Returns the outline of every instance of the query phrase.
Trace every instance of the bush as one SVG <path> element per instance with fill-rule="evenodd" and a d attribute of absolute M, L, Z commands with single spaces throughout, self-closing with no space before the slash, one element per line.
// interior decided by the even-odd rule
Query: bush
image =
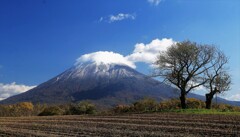
<path fill-rule="evenodd" d="M 113 109 L 114 113 L 123 113 L 132 112 L 132 107 L 128 105 L 118 105 Z"/>
<path fill-rule="evenodd" d="M 159 104 L 159 108 L 160 112 L 161 110 L 165 110 L 180 109 L 181 107 L 181 105 L 180 100 L 176 99 L 172 99 L 170 100 L 164 101 Z M 193 98 L 187 98 L 187 108 L 194 109 L 201 109 L 205 108 L 205 103 L 203 101 Z"/>
<path fill-rule="evenodd" d="M 148 98 L 146 98 L 144 99 L 134 103 L 133 106 L 134 111 L 139 112 L 154 112 L 158 110 L 158 104 L 154 99 Z"/>
<path fill-rule="evenodd" d="M 60 115 L 64 114 L 64 110 L 57 106 L 51 106 L 46 108 L 38 115 L 41 116 L 47 116 Z"/>
<path fill-rule="evenodd" d="M 19 103 L 11 105 L 1 105 L 0 108 L 0 116 L 14 116 L 12 117 L 19 116 L 29 116 L 33 115 L 34 107 L 32 103 L 30 102 L 23 102 Z"/>
<path fill-rule="evenodd" d="M 32 114 L 33 116 L 37 116 L 38 115 L 42 112 L 43 112 L 43 110 L 48 106 L 46 104 L 42 104 L 38 103 L 34 105 L 34 108 Z"/>
<path fill-rule="evenodd" d="M 194 109 L 201 109 L 205 108 L 205 102 L 202 101 L 194 98 L 188 98 L 187 101 L 187 108 Z"/>
<path fill-rule="evenodd" d="M 179 100 L 177 99 L 170 99 L 172 100 L 162 101 L 159 105 L 159 107 L 158 107 L 160 111 L 165 110 L 177 109 L 181 108 L 181 105 Z"/>
<path fill-rule="evenodd" d="M 122 113 L 135 112 L 139 113 L 146 112 L 156 112 L 158 109 L 158 103 L 153 99 L 149 98 L 145 98 L 145 99 L 140 100 L 136 102 L 131 105 L 117 105 L 114 109 L 113 107 L 113 112 L 116 113 Z"/>
<path fill-rule="evenodd" d="M 95 105 L 87 101 L 80 101 L 82 102 L 77 103 L 79 104 L 71 105 L 69 109 L 68 114 L 74 115 L 89 114 L 94 114 L 96 112 L 96 108 Z"/>
<path fill-rule="evenodd" d="M 17 113 L 18 115 L 19 116 L 28 116 L 32 115 L 34 107 L 34 105 L 30 102 L 22 102 L 20 103 L 19 103 L 15 105 L 14 106 L 16 115 Z"/>
<path fill-rule="evenodd" d="M 0 105 L 0 116 L 2 117 L 9 116 L 13 116 L 9 114 L 11 114 L 10 111 L 10 107 L 6 105 Z"/>
<path fill-rule="evenodd" d="M 240 107 L 238 106 L 233 106 L 225 104 L 214 104 L 213 103 L 212 108 L 217 109 L 223 112 L 240 112 Z"/>
<path fill-rule="evenodd" d="M 96 111 L 95 105 L 87 101 L 83 101 L 76 104 L 65 104 L 53 106 L 49 106 L 46 104 L 36 104 L 34 105 L 30 102 L 23 102 L 11 105 L 0 105 L 0 117 L 8 117 L 27 116 L 43 116 L 62 115 L 66 115 L 64 114 L 70 115 L 89 114 L 94 114 Z"/>

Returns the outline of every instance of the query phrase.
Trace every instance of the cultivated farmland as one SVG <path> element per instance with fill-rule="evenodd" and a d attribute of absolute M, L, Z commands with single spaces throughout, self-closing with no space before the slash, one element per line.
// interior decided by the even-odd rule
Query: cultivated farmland
<path fill-rule="evenodd" d="M 163 136 L 174 136 L 178 137 L 180 136 L 184 137 L 199 136 L 223 136 L 236 137 L 240 136 L 240 116 L 234 115 L 202 115 L 192 114 L 170 113 L 158 113 L 154 114 L 131 114 L 117 115 L 79 116 L 57 116 L 35 117 L 4 117 L 0 118 L 0 136 L 19 136 L 17 137 L 26 136 L 47 136 L 45 137 L 54 136 L 113 136 L 144 136 L 148 137 Z"/>

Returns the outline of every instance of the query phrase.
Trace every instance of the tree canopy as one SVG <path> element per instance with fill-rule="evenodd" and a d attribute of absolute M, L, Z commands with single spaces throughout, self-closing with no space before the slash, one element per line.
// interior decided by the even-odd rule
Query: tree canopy
<path fill-rule="evenodd" d="M 219 55 L 220 53 L 218 49 L 211 45 L 198 44 L 194 42 L 188 41 L 179 42 L 174 44 L 170 47 L 166 51 L 159 54 L 155 63 L 156 67 L 154 74 L 154 76 L 159 76 L 163 78 L 166 83 L 173 85 L 179 89 L 180 93 L 181 106 L 184 110 L 186 107 L 186 96 L 189 92 L 198 87 L 206 85 L 210 80 L 209 75 L 207 74 L 213 73 L 213 71 L 217 66 L 222 59 L 221 58 L 217 59 L 216 55 Z"/>

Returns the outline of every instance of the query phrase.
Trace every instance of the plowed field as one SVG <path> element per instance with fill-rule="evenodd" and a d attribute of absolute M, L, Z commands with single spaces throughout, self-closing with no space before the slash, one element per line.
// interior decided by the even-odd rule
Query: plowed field
<path fill-rule="evenodd" d="M 59 116 L 37 117 L 4 117 L 0 118 L 0 136 L 8 136 L 10 137 L 15 136 L 19 137 L 28 136 L 36 137 L 34 136 L 47 136 L 45 137 L 53 136 L 101 136 L 106 137 L 111 136 L 115 137 L 122 136 L 136 136 L 153 137 L 158 136 L 181 137 L 211 136 L 236 137 L 240 137 L 240 116 L 226 115 L 204 115 L 190 114 L 168 113 L 160 113 L 156 114 L 138 114 L 124 115 L 102 116 L 101 115 L 95 116 Z"/>

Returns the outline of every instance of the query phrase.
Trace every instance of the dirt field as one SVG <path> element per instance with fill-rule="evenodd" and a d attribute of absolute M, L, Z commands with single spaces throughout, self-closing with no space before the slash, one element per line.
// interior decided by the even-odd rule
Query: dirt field
<path fill-rule="evenodd" d="M 190 114 L 168 113 L 159 113 L 157 114 L 137 114 L 125 115 L 103 116 L 59 116 L 37 117 L 4 117 L 0 118 L 0 136 L 19 136 L 17 137 L 26 136 L 71 136 L 102 136 L 106 137 L 111 136 L 144 136 L 148 137 L 163 136 L 174 136 L 178 137 L 180 136 L 184 137 L 191 136 L 218 136 L 240 137 L 240 116 L 224 115 L 202 115 Z"/>

